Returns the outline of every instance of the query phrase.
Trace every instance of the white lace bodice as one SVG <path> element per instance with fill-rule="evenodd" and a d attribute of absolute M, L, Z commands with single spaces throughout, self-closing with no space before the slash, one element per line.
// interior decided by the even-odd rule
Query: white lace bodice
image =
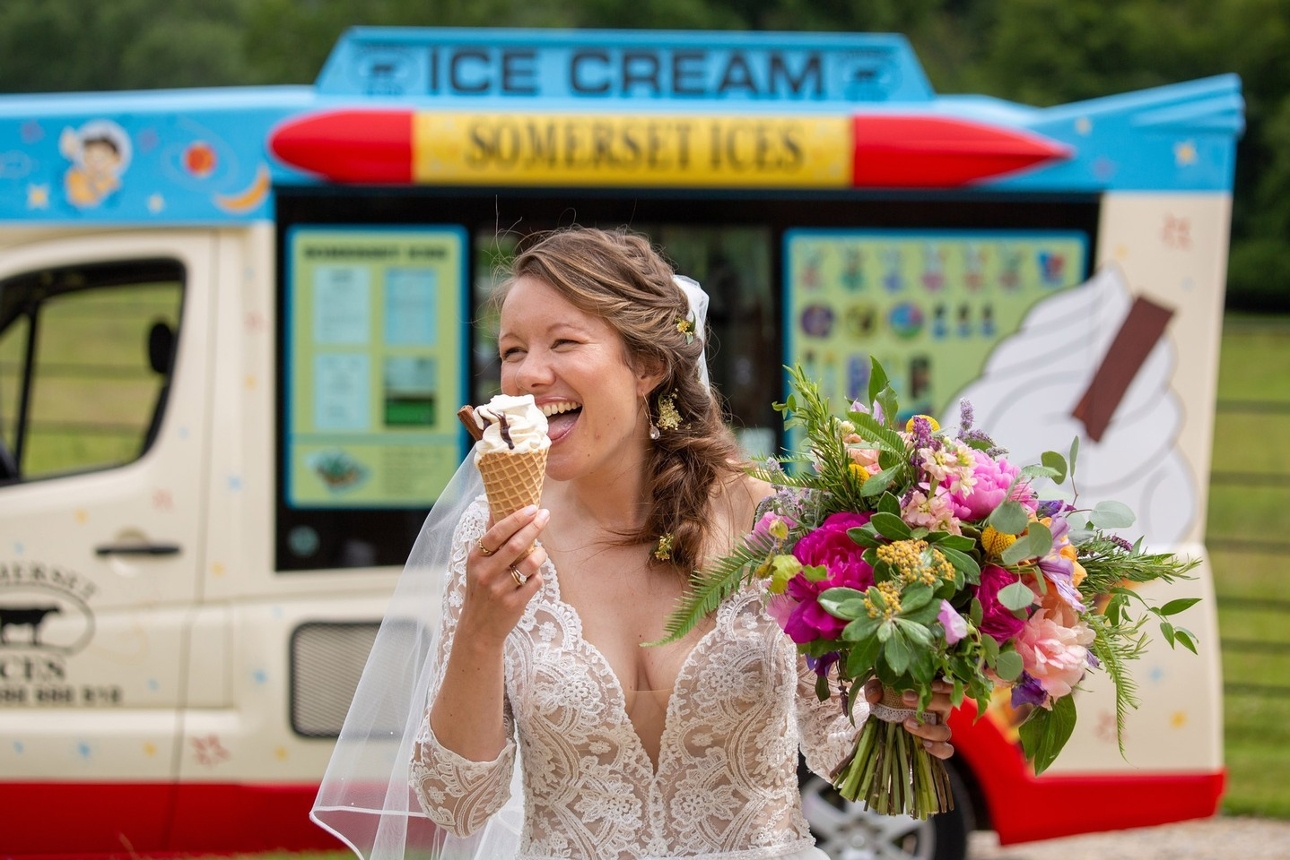
<path fill-rule="evenodd" d="M 523 762 L 525 824 L 521 839 L 521 858 L 576 858 L 719 857 L 736 860 L 778 857 L 814 844 L 800 808 L 796 771 L 799 743 L 811 768 L 827 775 L 850 750 L 856 731 L 836 698 L 820 703 L 814 691 L 815 676 L 765 609 L 762 590 L 747 587 L 719 606 L 715 627 L 697 643 L 682 666 L 669 700 L 656 771 L 628 716 L 623 691 L 607 660 L 582 635 L 578 613 L 561 600 L 557 573 L 549 560 L 543 570 L 544 583 L 507 639 L 505 660 L 507 737 L 517 734 Z M 513 740 L 493 762 L 471 762 L 439 745 L 426 719 L 418 737 L 412 765 L 412 785 L 429 818 L 458 835 L 472 834 L 508 799 L 515 752 Z M 455 535 L 442 614 L 438 659 L 445 662 L 463 601 L 467 549 L 485 530 L 487 510 L 481 499 L 470 507 Z M 864 713 L 863 698 L 857 705 L 857 722 Z"/>

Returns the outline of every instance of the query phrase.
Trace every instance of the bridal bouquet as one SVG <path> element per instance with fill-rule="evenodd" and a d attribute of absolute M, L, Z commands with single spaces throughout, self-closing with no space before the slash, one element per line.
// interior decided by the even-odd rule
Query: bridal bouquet
<path fill-rule="evenodd" d="M 769 611 L 818 675 L 817 694 L 827 699 L 836 683 L 850 714 L 866 680 L 877 677 L 888 694 L 862 727 L 852 753 L 831 776 L 834 786 L 848 800 L 861 800 L 876 812 L 923 817 L 953 808 L 944 765 L 903 729 L 902 691 L 917 691 L 921 710 L 929 704 L 935 678 L 951 683 L 954 707 L 971 697 L 983 715 L 995 688 L 1010 688 L 1013 705 L 1029 713 L 1019 732 L 1024 753 L 1038 774 L 1054 762 L 1077 720 L 1072 692 L 1088 670 L 1101 668 L 1115 684 L 1118 731 L 1135 700 L 1135 686 L 1125 666 L 1145 649 L 1144 622 L 1155 615 L 1164 639 L 1196 651 L 1193 634 L 1168 619 L 1198 601 L 1186 598 L 1152 606 L 1133 589 L 1135 584 L 1183 577 L 1195 563 L 1147 552 L 1108 531 L 1134 522 L 1129 508 L 1109 501 L 1084 510 L 1071 501 L 1041 498 L 1037 482 L 1073 483 L 1078 438 L 1065 455 L 1047 451 L 1038 464 L 1017 468 L 973 421 L 970 404 L 962 403 L 961 427 L 950 433 L 925 415 L 897 424 L 898 400 L 877 360 L 873 362 L 868 402 L 856 401 L 842 417 L 832 414 L 819 389 L 800 369 L 789 369 L 794 392 L 776 408 L 805 438 L 804 450 L 783 458 L 793 469 L 770 460 L 754 473 L 777 487 L 755 528 L 731 554 L 695 574 L 686 597 L 668 621 L 667 638 L 681 637 L 728 595 L 755 578 L 768 579 Z"/>

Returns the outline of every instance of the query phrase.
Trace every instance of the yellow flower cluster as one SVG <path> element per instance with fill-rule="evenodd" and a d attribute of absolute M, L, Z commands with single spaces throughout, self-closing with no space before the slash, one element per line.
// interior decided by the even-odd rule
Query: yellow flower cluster
<path fill-rule="evenodd" d="M 883 618 L 885 622 L 898 615 L 901 609 L 900 598 L 900 585 L 893 580 L 889 580 L 875 585 L 883 599 L 882 606 L 876 605 L 867 594 L 864 599 L 864 604 L 869 618 Z"/>
<path fill-rule="evenodd" d="M 895 570 L 899 581 L 904 584 L 919 582 L 933 587 L 943 580 L 953 579 L 955 575 L 953 566 L 937 549 L 929 547 L 925 540 L 902 540 L 878 547 L 876 551 L 879 558 Z"/>

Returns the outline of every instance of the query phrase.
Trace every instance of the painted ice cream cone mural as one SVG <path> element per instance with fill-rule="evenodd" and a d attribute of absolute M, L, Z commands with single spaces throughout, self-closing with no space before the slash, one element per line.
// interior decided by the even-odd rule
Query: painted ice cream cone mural
<path fill-rule="evenodd" d="M 1184 416 L 1179 400 L 1170 387 L 1176 349 L 1164 333 L 1173 309 L 1130 293 L 1119 266 L 1107 264 L 1082 285 L 1056 294 L 1033 307 L 1015 334 L 1001 341 L 988 359 L 978 379 L 961 391 L 946 410 L 945 421 L 956 421 L 959 398 L 969 400 L 983 425 L 998 428 L 1016 462 L 1036 462 L 1050 440 L 1080 438 L 1078 489 L 1082 503 L 1104 500 L 1122 501 L 1139 515 L 1135 527 L 1151 546 L 1169 546 L 1189 533 L 1199 512 L 1195 477 L 1175 447 Z"/>

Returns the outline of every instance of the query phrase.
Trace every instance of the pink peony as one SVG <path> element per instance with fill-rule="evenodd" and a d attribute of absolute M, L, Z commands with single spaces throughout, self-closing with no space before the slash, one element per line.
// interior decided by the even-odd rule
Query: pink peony
<path fill-rule="evenodd" d="M 1004 499 L 1007 489 L 1018 474 L 1018 468 L 1002 458 L 995 460 L 979 450 L 970 449 L 975 461 L 973 472 L 974 480 L 970 489 L 951 494 L 955 517 L 961 520 L 975 521 L 987 518 Z M 1029 486 L 1023 483 L 1014 488 L 1012 497 L 1033 512 L 1036 508 L 1037 502 Z"/>
<path fill-rule="evenodd" d="M 1088 665 L 1088 647 L 1094 640 L 1094 633 L 1082 622 L 1073 627 L 1064 627 L 1049 617 L 1049 610 L 1039 609 L 1026 623 L 1015 641 L 1016 650 L 1021 657 L 1026 672 L 1035 679 L 1046 692 L 1055 697 L 1067 696 L 1082 677 Z"/>
<path fill-rule="evenodd" d="M 982 604 L 983 614 L 980 630 L 1002 644 L 1017 635 L 1023 628 L 1025 621 L 1016 617 L 1013 612 L 998 601 L 998 591 L 1019 580 L 1016 575 L 996 565 L 987 565 L 981 570 L 980 581 L 974 595 Z"/>

